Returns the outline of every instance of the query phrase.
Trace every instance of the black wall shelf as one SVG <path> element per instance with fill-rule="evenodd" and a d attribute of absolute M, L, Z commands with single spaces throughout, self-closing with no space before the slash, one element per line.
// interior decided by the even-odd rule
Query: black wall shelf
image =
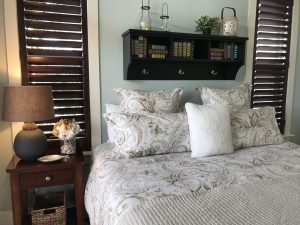
<path fill-rule="evenodd" d="M 130 29 L 123 33 L 123 56 L 124 80 L 234 80 L 239 69 L 244 64 L 245 56 L 245 48 L 247 37 L 238 37 L 209 35 L 205 35 L 194 33 L 182 33 L 138 30 Z"/>

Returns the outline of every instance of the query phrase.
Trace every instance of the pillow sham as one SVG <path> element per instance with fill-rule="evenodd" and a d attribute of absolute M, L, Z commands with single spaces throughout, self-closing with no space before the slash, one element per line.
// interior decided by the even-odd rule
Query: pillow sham
<path fill-rule="evenodd" d="M 143 112 L 158 113 L 175 113 L 179 112 L 179 106 L 183 90 L 182 88 L 177 88 L 173 90 L 169 91 L 153 91 L 133 90 L 120 88 L 118 89 L 114 89 L 120 100 L 120 105 L 122 112 L 127 113 L 139 113 Z"/>
<path fill-rule="evenodd" d="M 263 107 L 256 109 L 245 109 L 231 114 L 231 120 L 233 143 L 234 149 L 244 148 L 245 147 L 265 145 L 272 144 L 281 144 L 284 140 L 281 134 L 277 124 L 275 116 L 276 112 L 273 107 Z"/>
<path fill-rule="evenodd" d="M 201 98 L 204 105 L 215 104 L 227 104 L 229 107 L 230 111 L 237 111 L 241 109 L 243 109 L 250 108 L 251 100 L 251 88 L 252 86 L 248 83 L 246 83 L 231 89 L 222 89 L 206 87 L 198 88 L 197 89 L 201 94 Z"/>
<path fill-rule="evenodd" d="M 150 155 L 169 153 L 174 152 L 185 152 L 190 150 L 190 144 L 187 117 L 185 113 L 161 114 L 154 113 L 136 114 L 112 113 L 105 115 L 105 120 L 113 129 L 117 131 L 117 137 L 115 140 L 116 145 L 124 156 L 132 158 L 135 157 L 140 157 Z"/>
<path fill-rule="evenodd" d="M 229 110 L 227 105 L 220 104 L 203 106 L 204 105 L 198 105 L 191 103 L 186 103 L 185 107 L 187 114 L 190 134 L 191 150 L 192 151 L 191 156 L 192 158 L 203 157 L 214 155 L 233 153 L 233 149 L 231 131 Z"/>
<path fill-rule="evenodd" d="M 113 104 L 105 104 L 106 109 L 105 112 L 108 113 L 121 113 L 121 109 L 119 105 Z M 117 135 L 115 131 L 110 125 L 110 124 L 107 123 L 107 128 L 108 142 L 114 142 L 116 138 L 116 134 Z"/>

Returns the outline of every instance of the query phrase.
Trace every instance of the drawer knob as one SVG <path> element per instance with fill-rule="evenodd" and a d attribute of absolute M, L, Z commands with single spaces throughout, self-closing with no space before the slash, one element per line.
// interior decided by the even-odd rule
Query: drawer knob
<path fill-rule="evenodd" d="M 150 73 L 145 69 L 142 69 L 141 72 L 142 74 L 147 75 Z"/>
<path fill-rule="evenodd" d="M 51 179 L 50 175 L 49 177 L 48 175 L 45 179 L 46 181 L 50 181 Z"/>
<path fill-rule="evenodd" d="M 186 73 L 181 69 L 179 69 L 178 72 L 179 75 L 184 75 Z"/>
<path fill-rule="evenodd" d="M 218 75 L 218 72 L 214 70 L 211 70 L 211 75 L 215 76 Z"/>

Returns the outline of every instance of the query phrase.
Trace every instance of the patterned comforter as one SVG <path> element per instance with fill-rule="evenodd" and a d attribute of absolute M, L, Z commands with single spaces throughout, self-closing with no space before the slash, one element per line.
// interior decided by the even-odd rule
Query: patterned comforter
<path fill-rule="evenodd" d="M 212 189 L 230 185 L 271 178 L 280 178 L 300 174 L 300 146 L 287 142 L 280 145 L 273 145 L 247 148 L 237 151 L 233 154 L 194 159 L 190 158 L 190 152 L 159 155 L 129 159 L 121 158 L 114 150 L 114 145 L 110 143 L 102 144 L 93 151 L 93 162 L 85 193 L 85 205 L 90 218 L 91 225 L 113 225 L 118 223 L 118 219 L 131 209 L 140 204 L 152 199 L 173 195 L 179 195 L 197 192 L 206 192 Z"/>

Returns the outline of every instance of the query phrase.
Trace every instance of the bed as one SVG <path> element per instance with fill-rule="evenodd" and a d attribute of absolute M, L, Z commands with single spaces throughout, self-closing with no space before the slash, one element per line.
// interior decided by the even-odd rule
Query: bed
<path fill-rule="evenodd" d="M 144 206 L 151 208 L 151 203 L 157 206 L 156 199 L 165 199 L 169 196 L 186 196 L 190 194 L 200 193 L 202 197 L 214 190 L 226 193 L 226 187 L 258 183 L 265 180 L 275 182 L 270 185 L 280 187 L 281 182 L 288 184 L 288 196 L 285 196 L 286 190 L 282 189 L 282 193 L 275 192 L 284 197 L 290 207 L 287 211 L 290 215 L 286 218 L 286 212 L 275 211 L 281 218 L 271 215 L 271 221 L 265 220 L 266 212 L 261 208 L 265 215 L 260 215 L 257 211 L 253 216 L 249 210 L 249 204 L 247 212 L 242 214 L 243 219 L 250 217 L 250 220 L 246 220 L 241 223 L 234 223 L 242 218 L 227 218 L 229 222 L 225 222 L 226 215 L 230 217 L 241 213 L 241 207 L 239 213 L 223 214 L 214 209 L 215 214 L 200 223 L 202 216 L 198 218 L 198 224 L 300 224 L 300 217 L 294 218 L 297 213 L 293 214 L 293 210 L 299 213 L 300 191 L 300 146 L 286 141 L 284 144 L 245 148 L 232 154 L 206 157 L 194 159 L 190 157 L 190 152 L 159 155 L 128 159 L 120 157 L 114 150 L 114 143 L 103 144 L 93 151 L 93 162 L 85 193 L 85 205 L 90 218 L 91 225 L 134 224 L 133 220 L 126 217 L 137 217 L 137 208 Z M 162 219 L 159 224 L 188 224 L 183 221 L 169 220 Z M 208 213 L 201 206 L 194 211 L 192 216 L 200 212 Z M 282 207 L 283 201 L 269 203 Z M 138 224 L 146 224 L 147 218 L 143 218 L 143 223 L 134 221 Z M 291 178 L 296 185 L 291 185 L 287 179 Z M 152 224 L 157 224 L 153 219 Z M 230 202 L 229 198 L 224 202 Z M 260 206 L 256 205 L 253 210 Z M 173 214 L 172 218 L 177 217 Z"/>
<path fill-rule="evenodd" d="M 99 146 L 94 150 L 91 170 L 85 192 L 85 205 L 90 218 L 91 225 L 206 225 L 244 225 L 248 224 L 265 225 L 300 225 L 300 146 L 289 142 L 284 142 L 276 121 L 276 110 L 273 106 L 250 109 L 251 85 L 244 84 L 232 89 L 224 90 L 206 87 L 202 87 L 200 91 L 203 104 L 185 103 L 185 113 L 180 110 L 179 103 L 183 91 L 180 87 L 170 91 L 149 92 L 139 90 L 115 89 L 120 99 L 120 105 L 106 105 L 106 112 L 104 118 L 108 126 L 108 142 Z"/>

